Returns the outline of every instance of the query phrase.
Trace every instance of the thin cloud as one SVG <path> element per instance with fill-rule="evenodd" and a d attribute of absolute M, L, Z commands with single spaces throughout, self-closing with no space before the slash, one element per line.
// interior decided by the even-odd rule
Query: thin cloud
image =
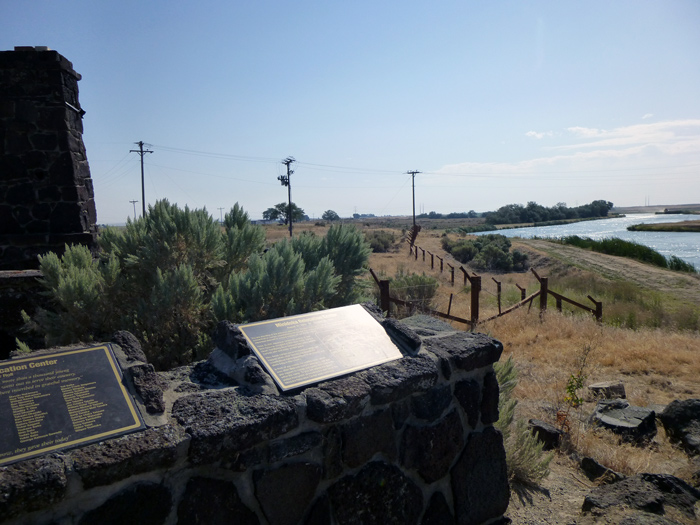
<path fill-rule="evenodd" d="M 610 130 L 603 130 L 594 128 L 574 127 L 566 128 L 574 137 L 584 139 L 584 141 L 571 144 L 551 147 L 552 150 L 573 150 L 583 148 L 599 148 L 622 147 L 634 145 L 645 145 L 661 147 L 679 142 L 696 141 L 700 136 L 700 119 L 685 119 L 687 120 L 669 121 L 647 124 L 641 124 L 617 128 Z"/>
<path fill-rule="evenodd" d="M 533 131 L 529 131 L 524 134 L 528 137 L 533 138 L 539 140 L 545 137 L 550 137 L 554 135 L 553 131 L 539 132 Z"/>
<path fill-rule="evenodd" d="M 643 118 L 641 119 L 645 120 L 650 118 L 654 116 L 653 115 L 652 113 L 647 113 L 641 117 Z"/>
<path fill-rule="evenodd" d="M 553 154 L 538 157 L 510 163 L 492 162 L 467 162 L 443 166 L 436 173 L 443 175 L 483 175 L 496 174 L 522 176 L 558 171 L 572 172 L 661 169 L 659 167 L 680 168 L 700 164 L 700 118 L 627 126 L 608 130 L 576 126 L 565 128 L 571 138 L 577 141 L 571 144 L 544 148 Z M 547 135 L 528 131 L 527 136 L 538 139 Z"/>

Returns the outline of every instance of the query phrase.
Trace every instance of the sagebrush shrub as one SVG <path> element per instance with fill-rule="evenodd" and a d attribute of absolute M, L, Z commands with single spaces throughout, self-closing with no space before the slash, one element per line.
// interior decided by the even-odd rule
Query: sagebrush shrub
<path fill-rule="evenodd" d="M 394 233 L 383 230 L 378 231 L 374 230 L 365 232 L 365 237 L 370 246 L 371 250 L 376 253 L 384 253 L 389 251 L 394 245 L 396 241 L 396 237 Z"/>
<path fill-rule="evenodd" d="M 513 391 L 517 383 L 517 369 L 511 355 L 506 361 L 494 363 L 494 369 L 499 385 L 499 419 L 495 425 L 503 434 L 509 480 L 525 484 L 536 484 L 549 474 L 549 465 L 555 454 L 543 452 L 543 444 L 533 434 L 524 420 L 516 419 L 516 411 L 517 401 L 513 397 Z"/>
<path fill-rule="evenodd" d="M 123 229 L 105 227 L 99 239 L 100 258 L 95 260 L 84 246 L 67 247 L 63 257 L 51 253 L 41 259 L 43 282 L 54 308 L 39 311 L 33 319 L 25 318 L 27 327 L 43 334 L 48 345 L 65 344 L 107 337 L 117 329 L 129 330 L 139 339 L 150 362 L 160 369 L 181 365 L 204 356 L 210 345 L 209 334 L 217 320 L 226 319 L 242 322 L 277 317 L 348 304 L 358 297 L 356 278 L 365 268 L 370 250 L 361 233 L 351 226 L 333 225 L 324 238 L 303 234 L 291 241 L 285 240 L 274 245 L 264 254 L 265 232 L 261 227 L 252 225 L 246 212 L 237 204 L 226 214 L 222 227 L 204 210 L 181 209 L 165 200 L 150 206 L 147 216 L 128 222 Z"/>

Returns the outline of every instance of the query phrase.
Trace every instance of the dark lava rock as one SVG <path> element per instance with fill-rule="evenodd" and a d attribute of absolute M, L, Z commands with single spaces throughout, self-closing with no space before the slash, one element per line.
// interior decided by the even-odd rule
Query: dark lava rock
<path fill-rule="evenodd" d="M 434 317 L 422 314 L 418 314 L 401 320 L 401 322 L 408 326 L 420 336 L 427 337 L 434 336 L 441 333 L 448 332 L 456 332 L 455 328 L 449 324 Z"/>
<path fill-rule="evenodd" d="M 695 517 L 695 504 L 700 498 L 700 492 L 683 481 L 676 477 L 664 474 L 640 474 L 620 481 L 610 485 L 603 485 L 595 489 L 585 497 L 582 509 L 586 513 L 594 508 L 605 509 L 616 506 L 626 506 L 656 514 L 665 514 L 665 506 L 673 506 L 687 516 L 691 518 Z"/>
<path fill-rule="evenodd" d="M 454 523 L 454 517 L 450 510 L 444 495 L 440 492 L 435 492 L 431 497 L 428 507 L 425 512 L 421 521 L 421 525 L 441 525 Z"/>
<path fill-rule="evenodd" d="M 438 377 L 437 367 L 430 357 L 423 354 L 413 357 L 405 357 L 399 360 L 384 364 L 358 374 L 370 387 L 370 395 L 372 404 L 377 405 L 394 402 L 420 391 L 426 391 L 436 384 Z"/>
<path fill-rule="evenodd" d="M 259 521 L 256 515 L 247 507 L 243 504 L 234 484 L 226 481 L 201 477 L 194 477 L 188 481 L 185 491 L 179 503 L 177 513 L 178 523 L 187 524 L 229 525 L 235 515 L 235 524 L 246 525 L 259 525 Z"/>
<path fill-rule="evenodd" d="M 650 441 L 656 434 L 655 412 L 649 408 L 631 406 L 626 400 L 616 399 L 618 400 L 600 400 L 591 419 L 595 423 L 622 436 L 625 441 L 641 444 Z"/>
<path fill-rule="evenodd" d="M 421 489 L 402 473 L 397 467 L 380 462 L 372 462 L 363 467 L 357 474 L 348 476 L 338 481 L 328 489 L 336 522 L 340 525 L 360 524 L 367 525 L 406 525 L 417 524 L 423 507 L 423 497 Z"/>
<path fill-rule="evenodd" d="M 606 467 L 589 457 L 584 457 L 579 464 L 581 468 L 588 478 L 589 480 L 601 483 L 613 483 L 625 479 L 625 476 L 613 470 Z"/>
<path fill-rule="evenodd" d="M 296 406 L 293 400 L 284 397 L 262 395 L 246 397 L 233 390 L 226 390 L 205 394 L 195 394 L 178 399 L 173 405 L 172 415 L 186 430 L 192 437 L 189 453 L 193 463 L 198 464 L 205 463 L 220 455 L 234 454 L 247 449 L 261 442 L 275 438 L 298 426 L 299 422 Z"/>
<path fill-rule="evenodd" d="M 562 430 L 546 422 L 536 419 L 530 419 L 528 425 L 532 433 L 539 441 L 543 443 L 543 450 L 550 450 L 558 448 L 560 440 L 564 433 Z"/>
<path fill-rule="evenodd" d="M 64 462 L 59 457 L 45 456 L 34 459 L 24 461 L 0 468 L 0 522 L 17 515 L 48 507 L 62 500 L 66 491 L 67 481 Z"/>
<path fill-rule="evenodd" d="M 79 525 L 122 525 L 126 523 L 146 523 L 156 525 L 163 524 L 168 516 L 172 505 L 172 498 L 170 492 L 163 485 L 149 482 L 143 482 L 134 484 L 112 497 L 99 507 L 86 513 L 79 521 Z"/>
<path fill-rule="evenodd" d="M 476 380 L 470 379 L 458 382 L 455 386 L 454 395 L 459 402 L 466 415 L 469 426 L 473 429 L 478 425 L 480 413 L 481 389 L 479 384 Z"/>
<path fill-rule="evenodd" d="M 483 391 L 481 405 L 481 422 L 486 425 L 494 423 L 499 420 L 499 411 L 498 407 L 499 395 L 499 387 L 497 378 L 494 372 L 489 372 L 484 377 Z"/>
<path fill-rule="evenodd" d="M 154 428 L 82 447 L 71 451 L 70 456 L 73 461 L 73 468 L 81 478 L 85 488 L 107 485 L 136 474 L 172 467 L 177 460 L 179 446 L 189 439 L 181 427 L 174 425 L 166 425 L 161 427 Z"/>
<path fill-rule="evenodd" d="M 321 478 L 321 467 L 310 463 L 292 463 L 273 470 L 264 470 L 255 472 L 253 477 L 255 489 L 255 495 L 270 525 L 293 525 L 301 523 L 301 519 L 312 500 Z"/>
<path fill-rule="evenodd" d="M 127 362 L 140 361 L 145 363 L 147 360 L 146 356 L 142 349 L 140 342 L 134 335 L 127 331 L 122 330 L 114 333 L 112 337 L 112 341 L 121 347 L 122 350 L 127 357 Z"/>
<path fill-rule="evenodd" d="M 452 402 L 452 396 L 450 384 L 438 386 L 429 390 L 424 394 L 417 395 L 410 398 L 411 402 L 411 411 L 416 418 L 428 421 L 434 421 L 441 416 L 444 411 Z"/>
<path fill-rule="evenodd" d="M 456 523 L 461 525 L 482 523 L 502 516 L 508 507 L 510 495 L 507 473 L 505 451 L 501 433 L 492 427 L 486 427 L 483 432 L 471 434 L 460 458 L 452 469 L 451 476 Z"/>
<path fill-rule="evenodd" d="M 393 461 L 397 456 L 397 452 L 392 421 L 391 410 L 387 409 L 368 416 L 354 419 L 341 427 L 342 445 L 342 457 L 345 464 L 352 468 L 361 466 L 373 457 L 378 452 L 382 453 Z"/>
<path fill-rule="evenodd" d="M 290 438 L 274 441 L 269 444 L 269 461 L 272 463 L 291 457 L 297 456 L 305 453 L 313 449 L 322 445 L 323 440 L 320 432 L 308 431 Z"/>
<path fill-rule="evenodd" d="M 407 468 L 416 470 L 426 482 L 431 483 L 440 479 L 445 476 L 464 445 L 464 431 L 458 415 L 453 409 L 443 420 L 432 426 L 409 426 L 404 430 L 401 448 L 401 463 Z"/>
<path fill-rule="evenodd" d="M 689 399 L 683 401 L 675 400 L 668 405 L 658 416 L 671 440 L 681 443 L 684 449 L 691 454 L 696 454 L 700 453 L 700 399 Z"/>
<path fill-rule="evenodd" d="M 626 399 L 626 391 L 623 383 L 619 381 L 608 381 L 604 382 L 601 382 L 589 385 L 588 389 L 591 395 L 595 399 Z"/>
<path fill-rule="evenodd" d="M 232 374 L 232 378 L 239 384 L 252 394 L 259 394 L 261 393 L 273 395 L 279 395 L 279 391 L 271 376 L 265 370 L 256 356 L 248 355 L 235 361 L 236 367 Z"/>
<path fill-rule="evenodd" d="M 411 355 L 416 355 L 420 349 L 422 342 L 418 334 L 416 333 L 403 323 L 393 318 L 386 318 L 381 323 L 387 333 L 395 344 L 403 351 Z"/>
<path fill-rule="evenodd" d="M 470 371 L 490 365 L 499 360 L 504 346 L 498 341 L 484 334 L 460 332 L 455 332 L 444 336 L 425 339 L 423 345 L 424 349 L 435 354 L 446 364 L 451 368 L 466 371 Z"/>
<path fill-rule="evenodd" d="M 145 364 L 136 364 L 128 368 L 127 371 L 132 381 L 135 391 L 141 398 L 149 414 L 162 414 L 165 410 L 165 404 L 163 394 L 163 389 L 159 378 L 155 371 L 153 365 L 144 363 Z"/>
<path fill-rule="evenodd" d="M 307 406 L 307 416 L 313 421 L 321 423 L 330 423 L 353 417 L 361 412 L 369 399 L 370 391 L 369 384 L 354 375 L 322 383 L 317 388 L 310 388 L 305 391 Z"/>
<path fill-rule="evenodd" d="M 218 323 L 213 338 L 215 345 L 234 360 L 251 354 L 250 348 L 245 337 L 237 326 L 232 322 L 224 320 Z"/>

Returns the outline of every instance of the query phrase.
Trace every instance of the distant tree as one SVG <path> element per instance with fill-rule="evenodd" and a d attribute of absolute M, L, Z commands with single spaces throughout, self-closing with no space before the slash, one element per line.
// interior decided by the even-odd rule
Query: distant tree
<path fill-rule="evenodd" d="M 332 221 L 339 220 L 340 216 L 334 211 L 332 210 L 328 210 L 323 213 L 322 218 L 323 220 Z"/>
<path fill-rule="evenodd" d="M 284 224 L 288 224 L 289 218 L 289 204 L 284 202 L 278 204 L 273 207 L 269 208 L 263 212 L 263 220 L 281 220 Z M 305 220 L 307 217 L 303 209 L 299 208 L 295 203 L 291 203 L 292 211 L 292 218 L 293 222 L 297 222 L 301 220 Z"/>

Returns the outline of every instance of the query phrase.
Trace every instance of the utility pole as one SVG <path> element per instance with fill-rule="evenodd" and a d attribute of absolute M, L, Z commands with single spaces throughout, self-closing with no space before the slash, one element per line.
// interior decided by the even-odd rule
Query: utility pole
<path fill-rule="evenodd" d="M 130 152 L 135 152 L 140 155 L 141 167 L 141 176 L 142 198 L 142 216 L 145 217 L 146 209 L 145 193 L 144 174 L 144 153 L 153 153 L 153 151 L 143 149 L 144 145 L 144 141 L 140 141 L 135 143 L 139 146 L 139 150 L 130 150 Z"/>
<path fill-rule="evenodd" d="M 415 228 L 416 224 L 415 205 L 415 175 L 420 173 L 422 172 L 414 170 L 413 171 L 409 171 L 405 172 L 412 175 L 412 182 L 413 204 L 413 227 Z"/>
<path fill-rule="evenodd" d="M 288 210 L 289 232 L 291 238 L 293 229 L 292 224 L 293 223 L 292 216 L 292 208 L 291 191 L 290 176 L 294 171 L 290 169 L 290 165 L 296 160 L 290 156 L 283 160 L 282 163 L 286 166 L 287 170 L 287 174 L 278 176 L 278 180 L 280 180 L 281 184 L 288 187 Z"/>
<path fill-rule="evenodd" d="M 224 223 L 223 222 L 223 218 L 222 211 L 224 209 L 223 207 L 219 207 L 220 215 L 221 219 L 220 217 L 220 224 Z"/>
<path fill-rule="evenodd" d="M 132 204 L 134 208 L 134 222 L 136 219 L 136 211 L 135 204 L 140 201 L 135 200 L 131 200 L 128 202 L 132 203 Z"/>

